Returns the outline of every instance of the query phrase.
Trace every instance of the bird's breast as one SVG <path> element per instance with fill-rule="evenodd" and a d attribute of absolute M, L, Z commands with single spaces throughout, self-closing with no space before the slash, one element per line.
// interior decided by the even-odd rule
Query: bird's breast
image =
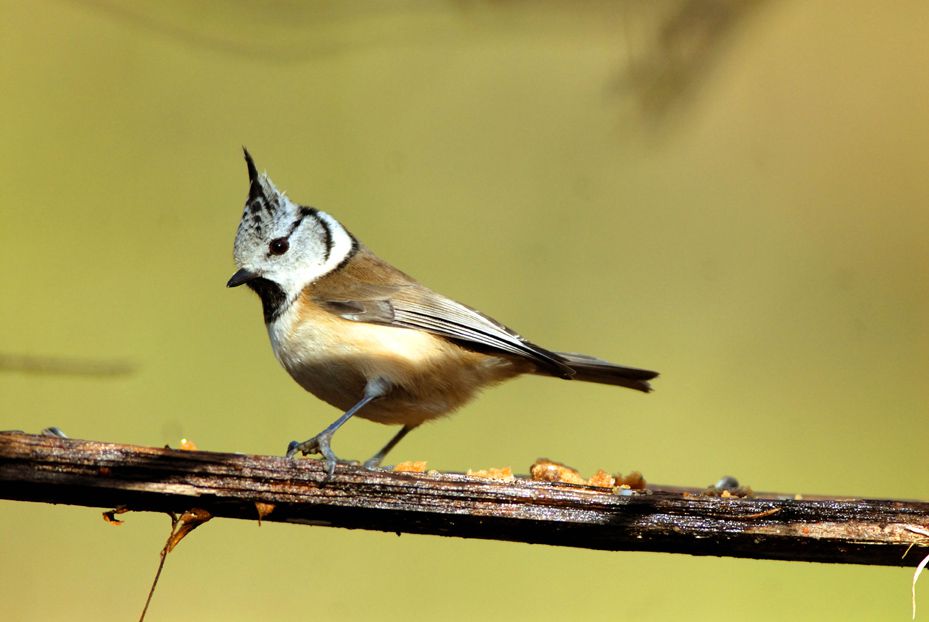
<path fill-rule="evenodd" d="M 359 416 L 385 423 L 416 424 L 451 412 L 472 398 L 480 388 L 526 371 L 509 359 L 468 350 L 448 340 L 424 331 L 346 320 L 301 299 L 267 327 L 275 355 L 281 364 L 303 388 L 336 407 L 345 411 L 360 400 L 369 378 L 384 378 L 393 388 L 388 396 L 370 404 L 359 412 Z"/>

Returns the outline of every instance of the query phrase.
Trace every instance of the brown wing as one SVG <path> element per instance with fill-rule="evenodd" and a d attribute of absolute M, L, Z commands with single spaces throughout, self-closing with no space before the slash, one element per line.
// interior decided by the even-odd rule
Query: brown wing
<path fill-rule="evenodd" d="M 307 291 L 315 303 L 333 314 L 348 320 L 422 330 L 460 342 L 463 346 L 481 350 L 489 350 L 525 357 L 554 375 L 570 379 L 575 373 L 558 355 L 525 340 L 512 330 L 480 312 L 441 295 L 421 285 L 407 275 L 379 260 L 363 247 L 340 269 L 318 280 Z"/>

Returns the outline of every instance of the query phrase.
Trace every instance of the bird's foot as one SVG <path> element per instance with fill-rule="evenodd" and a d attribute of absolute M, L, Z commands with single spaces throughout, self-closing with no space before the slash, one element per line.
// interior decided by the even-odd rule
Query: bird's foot
<path fill-rule="evenodd" d="M 362 463 L 363 468 L 369 470 L 373 470 L 378 469 L 381 465 L 384 456 L 379 454 L 374 456 Z"/>
<path fill-rule="evenodd" d="M 333 476 L 336 465 L 339 461 L 330 446 L 332 433 L 323 432 L 303 442 L 291 441 L 288 446 L 286 454 L 286 458 L 293 458 L 298 452 L 303 455 L 320 454 L 323 458 L 325 462 L 327 476 L 325 481 L 329 481 Z"/>

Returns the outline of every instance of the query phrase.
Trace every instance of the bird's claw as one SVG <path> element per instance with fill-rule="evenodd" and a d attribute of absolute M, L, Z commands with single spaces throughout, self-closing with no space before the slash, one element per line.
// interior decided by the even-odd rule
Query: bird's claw
<path fill-rule="evenodd" d="M 381 466 L 382 458 L 379 456 L 374 456 L 366 461 L 362 464 L 363 468 L 369 470 L 373 470 L 377 469 Z"/>
<path fill-rule="evenodd" d="M 286 454 L 286 458 L 294 458 L 298 452 L 304 456 L 312 454 L 320 454 L 323 458 L 325 462 L 327 476 L 325 481 L 329 481 L 333 476 L 338 459 L 330 447 L 331 434 L 322 433 L 303 442 L 292 441 L 289 443 Z"/>

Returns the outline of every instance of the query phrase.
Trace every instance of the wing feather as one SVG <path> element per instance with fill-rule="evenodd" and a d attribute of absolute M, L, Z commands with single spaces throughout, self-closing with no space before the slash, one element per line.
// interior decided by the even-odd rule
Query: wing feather
<path fill-rule="evenodd" d="M 648 380 L 657 376 L 657 372 L 623 367 L 587 355 L 549 351 L 530 342 L 494 319 L 474 309 L 443 296 L 423 286 L 409 276 L 379 259 L 360 243 L 339 267 L 307 287 L 303 294 L 327 312 L 347 320 L 425 331 L 454 341 L 464 348 L 526 358 L 536 364 L 537 373 L 628 387 L 642 391 L 650 391 Z"/>
<path fill-rule="evenodd" d="M 349 320 L 425 331 L 460 342 L 466 347 L 476 347 L 528 358 L 551 373 L 566 378 L 573 376 L 575 372 L 556 354 L 529 342 L 507 327 L 476 310 L 441 295 L 414 282 L 386 285 L 358 282 L 337 292 L 325 293 L 325 288 L 317 288 L 313 295 L 314 302 L 334 315 Z"/>

